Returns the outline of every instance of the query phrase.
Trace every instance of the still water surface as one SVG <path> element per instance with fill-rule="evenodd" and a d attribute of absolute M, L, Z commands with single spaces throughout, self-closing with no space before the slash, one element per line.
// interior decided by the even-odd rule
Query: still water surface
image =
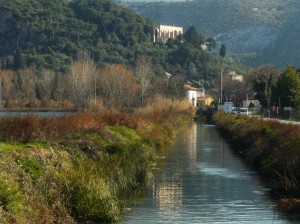
<path fill-rule="evenodd" d="M 32 111 L 24 112 L 8 112 L 0 111 L 0 118 L 11 117 L 17 117 L 34 116 L 38 116 L 44 118 L 51 118 L 60 117 L 68 115 L 70 115 L 74 114 L 74 112 L 62 111 L 55 111 L 45 112 L 41 112 L 35 111 L 37 112 Z"/>
<path fill-rule="evenodd" d="M 194 123 L 190 129 L 180 135 L 174 145 L 170 155 L 167 158 L 164 165 L 157 174 L 153 183 L 146 197 L 139 201 L 128 215 L 122 222 L 124 224 L 148 224 L 162 223 L 166 224 L 197 223 L 212 223 L 216 224 L 221 223 L 241 224 L 250 223 L 273 224 L 284 224 L 300 223 L 295 221 L 289 221 L 282 214 L 277 211 L 275 206 L 269 199 L 267 195 L 268 191 L 263 185 L 255 173 L 251 172 L 243 163 L 240 159 L 233 154 L 229 147 L 216 131 L 214 126 L 204 125 Z"/>

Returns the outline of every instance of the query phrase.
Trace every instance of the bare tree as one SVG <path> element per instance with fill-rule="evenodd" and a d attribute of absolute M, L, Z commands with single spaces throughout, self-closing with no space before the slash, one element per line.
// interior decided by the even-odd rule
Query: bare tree
<path fill-rule="evenodd" d="M 151 64 L 149 60 L 143 56 L 138 59 L 137 64 L 135 68 L 135 79 L 138 85 L 138 92 L 141 106 L 143 106 L 145 102 L 145 97 L 151 85 L 151 82 L 153 78 L 153 73 Z"/>
<path fill-rule="evenodd" d="M 35 89 L 36 83 L 36 75 L 32 69 L 20 69 L 22 70 L 18 70 L 13 76 L 13 82 L 15 86 L 16 93 L 16 97 L 21 100 L 22 100 L 23 104 L 27 104 L 31 101 L 35 100 L 36 98 L 36 93 Z"/>
<path fill-rule="evenodd" d="M 15 89 L 12 79 L 14 75 L 14 72 L 10 70 L 0 70 L 0 77 L 2 86 L 1 87 L 1 100 L 2 98 L 5 102 L 6 100 L 6 107 L 10 107 L 11 105 L 11 99 L 14 97 Z M 2 105 L 2 102 L 1 103 Z"/>
<path fill-rule="evenodd" d="M 102 98 L 106 106 L 115 107 L 121 109 L 128 106 L 132 105 L 133 101 L 134 101 L 137 88 L 134 78 L 133 72 L 121 65 L 112 65 L 100 70 L 99 69 L 98 82 L 97 80 L 98 86 L 98 91 Z"/>
<path fill-rule="evenodd" d="M 81 58 L 81 60 L 73 62 L 70 67 L 68 74 L 69 81 L 72 87 L 74 103 L 77 105 L 82 106 L 86 103 L 88 98 L 93 92 L 93 88 L 95 77 L 96 71 L 96 67 L 94 63 L 89 57 L 85 56 Z"/>
<path fill-rule="evenodd" d="M 41 98 L 46 98 L 51 99 L 55 90 L 56 83 L 55 78 L 56 75 L 54 71 L 50 70 L 43 70 L 42 75 L 38 77 L 38 81 L 37 81 L 39 92 Z"/>

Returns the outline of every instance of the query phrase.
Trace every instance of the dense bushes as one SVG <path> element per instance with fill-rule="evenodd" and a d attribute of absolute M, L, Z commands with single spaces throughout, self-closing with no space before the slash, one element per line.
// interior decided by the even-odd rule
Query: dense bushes
<path fill-rule="evenodd" d="M 149 109 L 130 114 L 104 109 L 102 113 L 82 113 L 66 115 L 62 117 L 44 118 L 36 116 L 10 117 L 0 118 L 0 164 L 0 217 L 1 223 L 50 223 L 115 222 L 119 220 L 130 205 L 130 199 L 136 191 L 146 186 L 152 178 L 152 172 L 160 157 L 163 147 L 167 145 L 175 132 L 190 115 L 191 109 L 185 102 L 171 101 L 161 99 L 152 105 L 156 106 L 159 119 L 155 115 L 155 110 L 147 117 Z M 161 103 L 165 105 L 164 111 L 159 107 Z M 168 119 L 161 119 L 162 114 Z"/>
<path fill-rule="evenodd" d="M 245 116 L 235 116 L 222 113 L 218 113 L 214 115 L 214 120 L 219 130 L 228 140 L 232 144 L 233 148 L 242 154 L 265 178 L 271 187 L 273 192 L 285 197 L 292 197 L 296 198 L 300 201 L 300 126 L 289 124 L 283 124 L 277 121 L 271 120 L 264 121 L 256 118 L 252 118 Z M 297 207 L 300 209 L 300 202 Z"/>

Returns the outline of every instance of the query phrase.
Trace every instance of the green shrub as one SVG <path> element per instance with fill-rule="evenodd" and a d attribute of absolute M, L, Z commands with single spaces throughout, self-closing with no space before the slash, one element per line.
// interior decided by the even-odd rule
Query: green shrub
<path fill-rule="evenodd" d="M 127 145 L 126 145 L 122 143 L 112 143 L 108 144 L 105 148 L 105 151 L 109 153 L 110 154 L 126 154 L 128 153 L 128 149 Z"/>
<path fill-rule="evenodd" d="M 300 162 L 300 139 L 291 137 L 293 138 L 288 138 L 282 139 L 277 147 L 277 149 L 272 151 L 262 162 L 262 167 L 265 172 L 271 177 L 272 186 L 277 189 L 280 189 L 289 192 L 289 191 L 300 192 L 299 184 L 300 182 L 300 172 L 299 168 Z"/>
<path fill-rule="evenodd" d="M 279 130 L 277 130 L 269 125 L 267 124 L 265 124 L 261 129 L 261 134 L 262 136 L 267 138 L 270 139 L 276 139 L 280 137 L 279 134 Z"/>
<path fill-rule="evenodd" d="M 151 174 L 153 170 L 153 164 L 157 161 L 156 151 L 154 148 L 147 146 L 140 142 L 138 142 L 125 146 L 126 152 L 125 154 L 124 151 L 113 154 L 108 154 L 104 157 L 102 157 L 101 165 L 102 167 L 102 173 L 104 173 L 107 179 L 115 193 L 119 196 L 126 195 L 133 192 L 138 187 L 145 186 L 151 178 Z M 124 146 L 122 146 L 121 150 L 124 150 Z"/>

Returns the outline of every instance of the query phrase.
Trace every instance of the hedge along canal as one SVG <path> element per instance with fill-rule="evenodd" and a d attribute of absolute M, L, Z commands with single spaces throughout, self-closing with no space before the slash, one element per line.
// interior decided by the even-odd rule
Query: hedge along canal
<path fill-rule="evenodd" d="M 214 122 L 221 134 L 230 144 L 233 149 L 247 161 L 254 169 L 258 171 L 268 185 L 272 190 L 272 195 L 276 200 L 280 208 L 287 212 L 299 213 L 300 209 L 300 127 L 296 125 L 278 123 L 278 121 L 264 121 L 259 119 L 246 116 L 236 116 L 223 113 L 216 113 L 213 118 Z"/>

